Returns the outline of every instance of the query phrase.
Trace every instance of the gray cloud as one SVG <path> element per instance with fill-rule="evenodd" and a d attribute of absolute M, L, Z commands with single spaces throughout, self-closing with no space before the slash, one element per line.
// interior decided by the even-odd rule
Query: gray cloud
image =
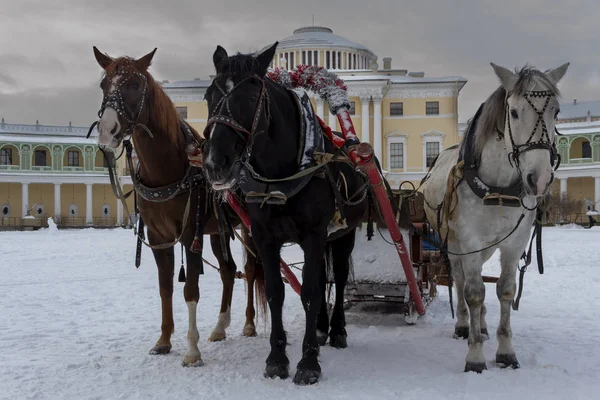
<path fill-rule="evenodd" d="M 311 24 L 313 12 L 316 24 L 330 27 L 338 34 L 368 47 L 381 57 L 392 56 L 394 67 L 425 72 L 427 76 L 460 75 L 470 80 L 461 92 L 459 103 L 460 121 L 466 120 L 498 84 L 489 62 L 513 68 L 529 64 L 545 70 L 569 61 L 572 65 L 560 85 L 565 101 L 598 99 L 600 87 L 600 46 L 596 43 L 600 33 L 600 8 L 595 0 L 576 0 L 568 2 L 553 0 L 509 0 L 502 2 L 492 0 L 444 1 L 371 0 L 368 4 L 361 0 L 311 0 L 297 1 L 265 0 L 250 2 L 245 0 L 150 2 L 146 0 L 62 1 L 60 7 L 48 1 L 21 0 L 3 6 L 3 23 L 0 27 L 0 40 L 3 50 L 0 60 L 0 112 L 8 121 L 30 123 L 39 117 L 41 122 L 63 124 L 69 120 L 83 126 L 93 120 L 100 101 L 100 91 L 97 87 L 101 71 L 92 54 L 93 44 L 112 56 L 127 55 L 139 57 L 158 47 L 151 71 L 156 79 L 181 80 L 207 76 L 213 72 L 212 54 L 217 44 L 224 46 L 230 53 L 254 51 L 290 35 L 295 28 Z"/>

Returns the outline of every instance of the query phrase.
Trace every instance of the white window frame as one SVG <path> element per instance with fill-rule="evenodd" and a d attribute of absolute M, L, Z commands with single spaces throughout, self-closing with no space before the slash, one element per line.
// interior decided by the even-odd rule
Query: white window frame
<path fill-rule="evenodd" d="M 110 205 L 105 203 L 101 207 L 101 216 L 104 217 L 110 217 L 111 215 L 111 210 Z M 108 211 L 107 215 L 104 214 L 104 210 L 106 206 L 107 211 Z"/>
<path fill-rule="evenodd" d="M 435 130 L 430 130 L 419 135 L 424 139 L 422 139 L 423 143 L 422 148 L 423 148 L 422 152 L 423 160 L 422 165 L 424 173 L 427 170 L 427 156 L 426 151 L 427 143 L 436 142 L 439 144 L 439 154 L 444 150 L 443 143 L 444 138 L 445 134 L 439 131 Z"/>
<path fill-rule="evenodd" d="M 386 135 L 386 141 L 387 155 L 386 164 L 387 168 L 384 168 L 389 171 L 395 172 L 399 170 L 399 168 L 391 169 L 391 143 L 402 143 L 403 147 L 403 162 L 402 171 L 407 172 L 407 158 L 408 153 L 407 148 L 407 141 L 408 135 L 402 132 L 393 132 Z"/>

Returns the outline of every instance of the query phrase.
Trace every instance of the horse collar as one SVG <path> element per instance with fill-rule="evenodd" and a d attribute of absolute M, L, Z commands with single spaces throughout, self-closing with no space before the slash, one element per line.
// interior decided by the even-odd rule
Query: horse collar
<path fill-rule="evenodd" d="M 475 115 L 465 135 L 465 145 L 463 148 L 463 152 L 459 153 L 459 162 L 464 162 L 463 171 L 463 179 L 468 185 L 472 192 L 482 199 L 484 205 L 502 205 L 512 207 L 517 207 L 521 205 L 523 196 L 521 175 L 510 187 L 501 187 L 491 186 L 487 184 L 478 176 L 477 172 L 479 164 L 473 153 L 473 147 L 477 122 L 482 112 L 484 104 L 482 103 Z"/>
<path fill-rule="evenodd" d="M 129 139 L 125 139 L 123 143 L 126 153 L 127 160 L 133 185 L 136 192 L 143 198 L 148 201 L 155 202 L 163 202 L 171 199 L 180 194 L 188 191 L 195 187 L 201 186 L 204 182 L 204 174 L 195 167 L 189 165 L 183 178 L 179 181 L 161 187 L 153 188 L 147 186 L 141 183 L 140 177 L 138 171 L 134 169 L 132 158 L 132 154 L 133 148 Z M 187 124 L 184 120 L 180 119 L 181 130 L 185 137 L 187 145 L 193 144 L 198 145 L 197 141 Z M 199 172 L 193 175 L 193 171 Z"/>

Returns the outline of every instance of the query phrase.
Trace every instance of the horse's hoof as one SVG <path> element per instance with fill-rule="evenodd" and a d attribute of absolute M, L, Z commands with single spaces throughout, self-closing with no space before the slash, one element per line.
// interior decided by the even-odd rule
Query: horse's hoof
<path fill-rule="evenodd" d="M 289 365 L 285 364 L 275 364 L 271 365 L 266 365 L 264 376 L 268 378 L 274 378 L 278 377 L 282 379 L 287 379 L 289 376 Z"/>
<path fill-rule="evenodd" d="M 293 382 L 297 385 L 310 385 L 314 384 L 318 382 L 321 376 L 320 367 L 318 370 L 306 369 L 298 369 L 294 377 Z"/>
<path fill-rule="evenodd" d="M 328 337 L 326 333 L 318 331 L 317 332 L 317 337 L 318 345 L 320 346 L 324 346 L 327 342 Z"/>
<path fill-rule="evenodd" d="M 481 330 L 481 334 L 484 341 L 490 340 L 489 339 L 489 334 L 487 328 L 482 328 Z"/>
<path fill-rule="evenodd" d="M 465 326 L 467 327 L 455 327 L 455 332 L 454 330 L 453 338 L 457 339 L 461 338 L 464 339 L 468 339 L 469 335 L 469 326 Z"/>
<path fill-rule="evenodd" d="M 182 364 L 182 366 L 187 367 L 198 367 L 204 365 L 204 363 L 201 357 L 201 353 L 196 355 L 185 355 Z"/>
<path fill-rule="evenodd" d="M 209 340 L 211 342 L 215 342 L 222 341 L 226 339 L 226 335 L 225 331 L 213 331 L 209 337 L 208 341 Z"/>
<path fill-rule="evenodd" d="M 347 348 L 347 339 L 345 335 L 334 335 L 330 336 L 330 344 L 332 347 L 341 349 L 342 348 Z"/>
<path fill-rule="evenodd" d="M 159 355 L 168 354 L 170 351 L 172 347 L 169 343 L 169 345 L 160 345 L 156 344 L 149 352 L 150 355 Z"/>
<path fill-rule="evenodd" d="M 249 324 L 243 327 L 243 336 L 248 337 L 253 337 L 257 335 L 256 330 L 256 329 L 253 325 L 249 325 Z"/>
<path fill-rule="evenodd" d="M 516 357 L 516 355 L 512 354 L 506 354 L 502 355 L 498 354 L 497 353 L 495 361 L 501 368 L 505 368 L 509 367 L 513 369 L 517 369 L 521 367 Z"/>
<path fill-rule="evenodd" d="M 481 373 L 484 371 L 482 370 L 487 370 L 486 363 L 484 362 L 480 363 L 476 362 L 466 362 L 464 372 L 472 372 Z"/>

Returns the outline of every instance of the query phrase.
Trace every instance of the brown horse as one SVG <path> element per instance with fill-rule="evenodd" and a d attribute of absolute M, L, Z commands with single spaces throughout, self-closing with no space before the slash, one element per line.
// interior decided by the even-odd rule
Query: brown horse
<path fill-rule="evenodd" d="M 218 260 L 223 287 L 222 302 L 217 324 L 211 334 L 209 340 L 216 341 L 225 339 L 230 320 L 230 313 L 236 268 L 227 239 L 223 250 L 212 191 L 208 189 L 201 169 L 190 166 L 186 149 L 190 142 L 200 143 L 204 140 L 195 130 L 179 117 L 171 100 L 147 70 L 156 50 L 137 60 L 129 57 L 111 58 L 94 47 L 95 58 L 104 71 L 100 85 L 104 96 L 98 122 L 99 144 L 117 148 L 122 142 L 127 149 L 131 137 L 139 162 L 136 173 L 131 174 L 137 196 L 140 216 L 147 228 L 148 239 L 157 265 L 162 309 L 161 336 L 149 354 L 167 354 L 171 348 L 170 338 L 174 328 L 172 303 L 174 268 L 174 244 L 179 241 L 186 249 L 187 277 L 183 291 L 189 313 L 188 346 L 182 365 L 202 365 L 202 359 L 198 347 L 199 335 L 196 323 L 196 309 L 199 298 L 198 276 L 203 272 L 202 247 L 203 233 L 210 234 L 212 251 Z M 245 274 L 247 282 L 247 295 L 246 322 L 242 332 L 246 336 L 255 336 L 254 284 L 261 310 L 266 313 L 266 300 L 264 296 L 264 275 L 262 266 L 252 254 L 246 250 Z M 228 214 L 233 228 L 240 222 L 230 209 L 223 209 L 219 215 Z M 255 245 L 243 227 L 242 232 L 246 245 L 252 249 Z"/>

